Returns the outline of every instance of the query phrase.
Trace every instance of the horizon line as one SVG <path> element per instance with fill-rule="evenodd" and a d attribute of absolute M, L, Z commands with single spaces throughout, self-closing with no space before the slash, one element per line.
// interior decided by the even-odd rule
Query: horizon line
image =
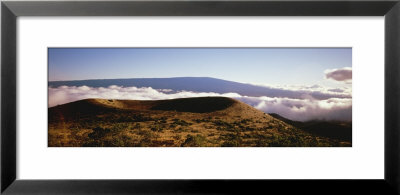
<path fill-rule="evenodd" d="M 98 80 L 109 80 L 126 79 L 162 79 L 179 78 L 210 78 L 215 79 L 224 80 L 226 79 L 222 79 L 208 76 L 180 76 L 182 77 L 176 76 L 178 77 L 138 77 L 120 78 L 110 78 L 102 79 L 98 78 L 88 79 L 68 80 L 50 80 L 47 82 L 57 82 L 74 81 L 81 81 Z M 231 80 L 227 80 L 225 81 L 229 81 Z"/>

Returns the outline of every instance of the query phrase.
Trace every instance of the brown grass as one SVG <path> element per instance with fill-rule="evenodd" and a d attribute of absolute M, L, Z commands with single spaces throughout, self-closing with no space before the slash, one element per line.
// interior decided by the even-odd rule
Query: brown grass
<path fill-rule="evenodd" d="M 191 98 L 170 100 L 150 101 L 122 100 L 93 99 L 83 100 L 49 108 L 49 119 L 48 146 L 53 147 L 162 147 L 219 147 L 223 146 L 250 147 L 285 146 L 289 147 L 332 146 L 352 146 L 348 143 L 314 136 L 285 123 L 246 104 L 229 98 L 215 97 L 205 97 L 203 98 Z"/>

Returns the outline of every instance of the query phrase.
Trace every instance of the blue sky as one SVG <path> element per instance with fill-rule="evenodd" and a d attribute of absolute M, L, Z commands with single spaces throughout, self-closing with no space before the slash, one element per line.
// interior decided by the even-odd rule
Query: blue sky
<path fill-rule="evenodd" d="M 324 70 L 329 69 L 352 67 L 352 53 L 351 48 L 49 48 L 48 52 L 49 66 L 49 81 L 124 78 L 154 78 L 177 77 L 213 77 L 232 81 L 250 83 L 259 83 L 279 85 L 291 85 L 295 84 L 306 85 L 320 84 L 325 85 L 341 85 L 324 79 Z"/>

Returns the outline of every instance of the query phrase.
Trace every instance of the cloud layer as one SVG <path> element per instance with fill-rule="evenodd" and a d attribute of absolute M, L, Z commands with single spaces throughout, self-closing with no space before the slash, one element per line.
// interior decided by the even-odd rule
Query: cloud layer
<path fill-rule="evenodd" d="M 331 69 L 325 70 L 325 78 L 327 79 L 331 79 L 336 81 L 345 82 L 350 82 L 352 79 L 352 68 L 350 67 L 343 67 L 345 68 L 335 69 Z"/>
<path fill-rule="evenodd" d="M 154 89 L 150 87 L 144 87 L 140 88 L 134 87 L 122 87 L 113 85 L 108 87 L 97 87 L 99 88 L 84 86 L 62 86 L 55 88 L 49 86 L 49 107 L 58 105 L 78 100 L 90 98 L 119 99 L 146 100 L 155 100 L 193 97 L 222 96 L 237 99 L 267 113 L 276 113 L 293 120 L 300 120 L 302 121 L 318 119 L 333 120 L 351 120 L 352 114 L 352 98 L 338 98 L 334 97 L 322 100 L 318 100 L 311 97 L 306 96 L 302 99 L 294 99 L 286 97 L 269 97 L 265 96 L 257 97 L 239 95 L 238 93 L 225 93 L 203 92 L 181 91 L 172 93 L 167 89 Z M 325 89 L 333 94 L 348 92 L 346 89 Z M 316 90 L 321 86 L 312 86 L 307 90 Z M 291 90 L 295 90 L 293 87 Z"/>

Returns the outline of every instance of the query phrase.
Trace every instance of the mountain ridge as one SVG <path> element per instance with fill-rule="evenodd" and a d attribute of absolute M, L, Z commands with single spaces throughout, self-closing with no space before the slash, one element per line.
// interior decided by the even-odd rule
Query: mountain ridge
<path fill-rule="evenodd" d="M 205 92 L 226 93 L 237 93 L 243 96 L 250 96 L 259 97 L 263 96 L 274 97 L 284 97 L 296 99 L 304 99 L 304 94 L 309 95 L 316 99 L 321 100 L 332 98 L 351 98 L 351 96 L 340 94 L 327 94 L 316 91 L 309 92 L 289 90 L 269 87 L 250 84 L 231 81 L 209 77 L 172 77 L 170 78 L 135 78 L 113 79 L 98 79 L 84 80 L 62 81 L 52 81 L 48 82 L 48 86 L 54 88 L 62 86 L 77 86 L 100 87 L 108 87 L 112 85 L 127 87 L 150 87 L 154 89 L 170 89 L 174 91 L 168 93 L 183 91 Z"/>

